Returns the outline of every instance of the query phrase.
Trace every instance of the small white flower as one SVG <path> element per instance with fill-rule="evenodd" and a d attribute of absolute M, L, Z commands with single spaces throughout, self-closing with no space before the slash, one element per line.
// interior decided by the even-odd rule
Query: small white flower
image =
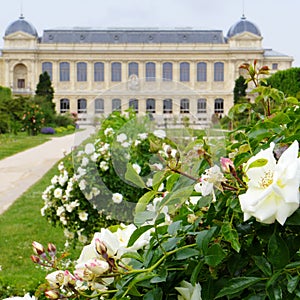
<path fill-rule="evenodd" d="M 79 187 L 81 190 L 85 190 L 86 186 L 86 181 L 85 180 L 81 180 L 79 183 Z"/>
<path fill-rule="evenodd" d="M 105 129 L 104 132 L 105 136 L 109 136 L 113 135 L 114 131 L 111 127 L 109 127 Z"/>
<path fill-rule="evenodd" d="M 83 211 L 81 212 L 79 212 L 78 216 L 79 214 L 79 219 L 84 222 L 88 220 L 88 213 L 87 213 Z"/>
<path fill-rule="evenodd" d="M 74 239 L 74 233 L 65 228 L 64 231 L 64 236 L 69 239 Z"/>
<path fill-rule="evenodd" d="M 140 174 L 141 170 L 141 167 L 137 164 L 132 164 L 133 169 L 135 170 L 137 174 Z"/>
<path fill-rule="evenodd" d="M 8 298 L 2 299 L 5 300 L 34 300 L 38 299 L 33 296 L 29 296 L 31 295 L 28 293 L 23 296 L 25 297 L 19 297 L 19 296 Z"/>
<path fill-rule="evenodd" d="M 101 161 L 99 166 L 102 171 L 107 171 L 109 168 L 109 166 L 107 162 L 105 161 Z"/>
<path fill-rule="evenodd" d="M 126 139 L 127 141 L 127 135 L 124 133 L 122 133 L 118 135 L 117 138 L 117 142 L 121 143 L 125 142 Z"/>
<path fill-rule="evenodd" d="M 56 188 L 54 191 L 54 197 L 58 199 L 61 199 L 63 191 L 61 188 Z"/>
<path fill-rule="evenodd" d="M 129 142 L 123 142 L 121 145 L 122 147 L 127 148 L 131 145 L 130 144 Z"/>
<path fill-rule="evenodd" d="M 157 137 L 163 139 L 166 137 L 166 132 L 163 130 L 156 130 L 152 133 Z"/>
<path fill-rule="evenodd" d="M 100 190 L 98 188 L 94 187 L 93 186 L 92 191 L 93 195 L 96 196 L 100 194 Z"/>
<path fill-rule="evenodd" d="M 180 284 L 180 287 L 175 287 L 175 289 L 181 294 L 179 295 L 178 296 L 178 300 L 202 300 L 201 293 L 201 287 L 199 283 L 198 283 L 194 286 L 190 283 L 186 281 L 182 281 Z"/>
<path fill-rule="evenodd" d="M 147 187 L 152 187 L 153 183 L 153 179 L 152 178 L 148 178 L 146 184 Z"/>
<path fill-rule="evenodd" d="M 89 143 L 85 146 L 85 153 L 89 155 L 94 153 L 95 152 L 95 148 L 93 144 Z"/>
<path fill-rule="evenodd" d="M 58 177 L 56 174 L 53 178 L 52 176 L 51 182 L 54 186 L 57 182 L 58 184 Z"/>
<path fill-rule="evenodd" d="M 65 211 L 65 210 L 64 206 L 61 206 L 57 208 L 57 213 L 56 211 L 57 216 L 61 216 Z"/>
<path fill-rule="evenodd" d="M 78 177 L 82 177 L 82 176 L 86 175 L 86 169 L 84 169 L 80 167 L 77 169 L 77 175 Z"/>
<path fill-rule="evenodd" d="M 90 157 L 90 159 L 94 162 L 96 162 L 98 158 L 98 157 L 101 155 L 97 153 L 93 153 Z"/>
<path fill-rule="evenodd" d="M 88 165 L 89 161 L 90 160 L 86 157 L 83 157 L 82 160 L 81 166 L 84 167 L 86 167 Z"/>
<path fill-rule="evenodd" d="M 117 204 L 121 203 L 123 199 L 123 198 L 122 194 L 118 193 L 114 193 L 112 197 L 113 202 Z"/>
<path fill-rule="evenodd" d="M 58 166 L 58 170 L 60 171 L 64 170 L 65 166 L 64 168 L 64 163 L 62 162 L 60 162 Z"/>
<path fill-rule="evenodd" d="M 163 165 L 159 163 L 155 163 L 151 165 L 151 168 L 154 170 L 161 171 L 163 169 Z"/>
<path fill-rule="evenodd" d="M 138 135 L 139 139 L 144 140 L 148 137 L 148 134 L 146 133 L 141 133 L 139 134 Z"/>

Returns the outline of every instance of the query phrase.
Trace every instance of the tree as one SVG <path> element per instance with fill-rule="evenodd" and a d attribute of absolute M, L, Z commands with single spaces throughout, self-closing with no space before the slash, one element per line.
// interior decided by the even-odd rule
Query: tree
<path fill-rule="evenodd" d="M 244 77 L 242 76 L 238 76 L 240 77 L 235 80 L 234 95 L 234 104 L 236 104 L 240 102 L 241 98 L 244 99 L 246 95 L 246 91 L 248 86 Z M 242 102 L 244 102 L 243 100 Z"/>
<path fill-rule="evenodd" d="M 34 101 L 35 103 L 39 105 L 42 110 L 44 114 L 45 120 L 45 124 L 49 125 L 53 123 L 55 118 L 56 111 L 55 110 L 55 105 L 53 102 L 54 95 L 54 91 L 50 77 L 47 72 L 43 72 L 45 73 L 40 74 L 38 83 L 35 91 L 36 95 Z"/>
<path fill-rule="evenodd" d="M 300 68 L 290 68 L 290 69 L 279 71 L 272 75 L 267 79 L 267 85 L 269 85 L 272 87 L 282 91 L 286 96 L 291 96 L 296 97 L 300 100 L 300 93 L 299 95 L 300 87 Z"/>

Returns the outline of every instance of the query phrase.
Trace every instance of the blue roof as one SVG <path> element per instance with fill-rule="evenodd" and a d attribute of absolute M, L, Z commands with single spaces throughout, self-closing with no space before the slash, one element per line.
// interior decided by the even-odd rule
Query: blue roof
<path fill-rule="evenodd" d="M 15 21 L 8 26 L 5 32 L 5 36 L 9 35 L 16 32 L 21 31 L 27 33 L 36 37 L 38 36 L 38 34 L 34 26 L 24 19 L 23 15 L 21 15 L 18 20 Z"/>
<path fill-rule="evenodd" d="M 44 30 L 41 42 L 44 43 L 214 43 L 221 44 L 225 43 L 225 39 L 221 30 L 197 30 L 189 28 L 160 29 L 156 28 L 108 28 L 104 29 L 82 28 L 71 28 L 69 29 L 52 29 Z"/>
<path fill-rule="evenodd" d="M 245 19 L 247 18 L 243 15 L 240 21 L 239 21 L 232 26 L 231 27 L 228 32 L 227 35 L 228 38 L 244 32 L 249 32 L 259 36 L 261 36 L 261 33 L 258 27 L 253 23 Z"/>

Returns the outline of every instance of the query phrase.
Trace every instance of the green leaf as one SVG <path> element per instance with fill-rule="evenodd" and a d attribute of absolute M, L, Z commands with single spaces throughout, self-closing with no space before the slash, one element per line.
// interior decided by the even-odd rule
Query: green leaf
<path fill-rule="evenodd" d="M 141 235 L 153 227 L 152 225 L 145 225 L 147 226 L 143 226 L 136 229 L 132 234 L 128 242 L 127 248 L 128 247 L 132 246 Z"/>
<path fill-rule="evenodd" d="M 286 113 L 280 112 L 279 112 L 275 115 L 276 116 L 272 118 L 272 122 L 274 122 L 278 124 L 286 124 L 290 122 L 291 120 Z"/>
<path fill-rule="evenodd" d="M 300 209 L 298 209 L 286 220 L 285 225 L 300 225 Z"/>
<path fill-rule="evenodd" d="M 141 188 L 147 188 L 143 180 L 137 173 L 133 167 L 130 163 L 127 163 L 127 169 L 125 175 L 125 179 L 131 182 L 135 185 Z"/>
<path fill-rule="evenodd" d="M 241 247 L 241 246 L 239 242 L 239 238 L 236 229 L 232 228 L 232 224 L 228 222 L 227 222 L 223 224 L 221 228 L 221 231 L 223 235 L 225 240 L 229 242 L 234 250 L 238 252 L 240 251 Z"/>
<path fill-rule="evenodd" d="M 145 211 L 146 208 L 149 202 L 155 197 L 156 193 L 155 191 L 150 191 L 146 193 L 139 199 L 137 204 L 136 205 L 135 212 L 138 212 Z"/>
<path fill-rule="evenodd" d="M 158 300 L 162 300 L 163 298 L 162 299 L 163 295 L 163 292 L 161 288 L 155 288 L 145 294 L 143 298 L 143 300 L 154 300 L 152 299 Z"/>
<path fill-rule="evenodd" d="M 281 286 L 272 286 L 267 289 L 267 294 L 270 300 L 280 300 L 284 299 L 282 298 L 283 294 L 282 296 L 282 291 L 280 287 Z"/>
<path fill-rule="evenodd" d="M 272 274 L 272 269 L 270 264 L 267 260 L 267 259 L 261 256 L 253 256 L 253 259 L 257 267 L 262 271 L 264 275 L 270 277 Z"/>
<path fill-rule="evenodd" d="M 180 251 L 176 252 L 176 260 L 182 260 L 187 259 L 191 257 L 199 255 L 199 250 L 194 249 L 190 248 L 185 248 L 187 249 L 178 250 Z"/>
<path fill-rule="evenodd" d="M 262 279 L 257 277 L 238 277 L 240 278 L 235 278 L 231 279 L 225 287 L 217 294 L 216 299 L 219 298 L 232 295 L 242 291 L 247 288 L 261 281 L 262 281 Z"/>
<path fill-rule="evenodd" d="M 142 225 L 147 221 L 153 220 L 154 219 L 156 215 L 155 212 L 151 211 L 141 211 L 143 212 L 138 212 L 134 217 L 134 222 L 137 226 L 141 226 Z"/>
<path fill-rule="evenodd" d="M 204 230 L 198 233 L 196 239 L 197 246 L 203 251 L 204 255 L 206 255 L 207 254 L 209 242 L 210 242 L 214 234 L 217 229 L 217 227 L 215 226 L 208 230 Z"/>
<path fill-rule="evenodd" d="M 222 260 L 226 257 L 226 253 L 225 252 L 220 245 L 221 244 L 213 244 L 212 246 L 208 248 L 207 254 L 204 259 L 207 264 L 212 267 L 215 267 L 222 262 Z"/>
<path fill-rule="evenodd" d="M 292 276 L 289 274 L 287 274 L 287 281 L 288 279 L 287 289 L 289 293 L 293 293 L 295 290 L 299 282 L 299 275 L 293 276 Z"/>
<path fill-rule="evenodd" d="M 261 167 L 267 164 L 268 162 L 268 160 L 263 158 L 259 158 L 261 159 L 258 159 L 251 163 L 248 167 L 246 171 L 247 171 L 252 168 Z"/>
<path fill-rule="evenodd" d="M 175 236 L 177 232 L 181 226 L 182 220 L 178 220 L 178 221 L 173 222 L 169 225 L 168 229 L 168 233 L 173 236 L 174 234 Z"/>
<path fill-rule="evenodd" d="M 268 245 L 268 259 L 274 267 L 276 269 L 282 268 L 283 267 L 287 264 L 288 264 L 290 256 L 289 253 L 289 249 L 285 242 L 279 235 L 273 234 L 270 239 Z"/>
<path fill-rule="evenodd" d="M 127 252 L 123 254 L 122 257 L 123 258 L 131 258 L 137 260 L 141 262 L 143 262 L 143 258 L 142 257 L 139 253 L 135 252 Z"/>
<path fill-rule="evenodd" d="M 202 262 L 204 261 L 200 260 L 197 265 L 194 269 L 191 276 L 191 284 L 194 285 L 198 282 L 198 276 L 202 268 L 204 263 Z"/>

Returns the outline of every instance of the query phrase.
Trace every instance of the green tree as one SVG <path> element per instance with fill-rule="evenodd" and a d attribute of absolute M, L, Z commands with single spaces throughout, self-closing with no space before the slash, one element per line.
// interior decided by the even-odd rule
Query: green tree
<path fill-rule="evenodd" d="M 296 97 L 300 100 L 300 68 L 290 68 L 290 69 L 279 71 L 272 75 L 267 79 L 267 85 L 268 85 L 281 91 L 287 96 L 291 96 Z"/>
<path fill-rule="evenodd" d="M 55 105 L 53 102 L 54 95 L 54 91 L 50 77 L 48 73 L 46 72 L 45 72 L 39 75 L 39 81 L 36 88 L 34 102 L 35 104 L 39 105 L 44 114 L 45 121 L 45 125 L 50 125 L 54 123 L 55 121 L 55 116 L 56 114 L 55 109 Z"/>
<path fill-rule="evenodd" d="M 235 81 L 234 94 L 234 104 L 240 103 L 240 101 L 241 99 L 243 103 L 244 101 L 242 100 L 244 100 L 246 96 L 246 92 L 248 85 L 246 82 L 246 80 L 243 76 L 239 76 Z"/>

